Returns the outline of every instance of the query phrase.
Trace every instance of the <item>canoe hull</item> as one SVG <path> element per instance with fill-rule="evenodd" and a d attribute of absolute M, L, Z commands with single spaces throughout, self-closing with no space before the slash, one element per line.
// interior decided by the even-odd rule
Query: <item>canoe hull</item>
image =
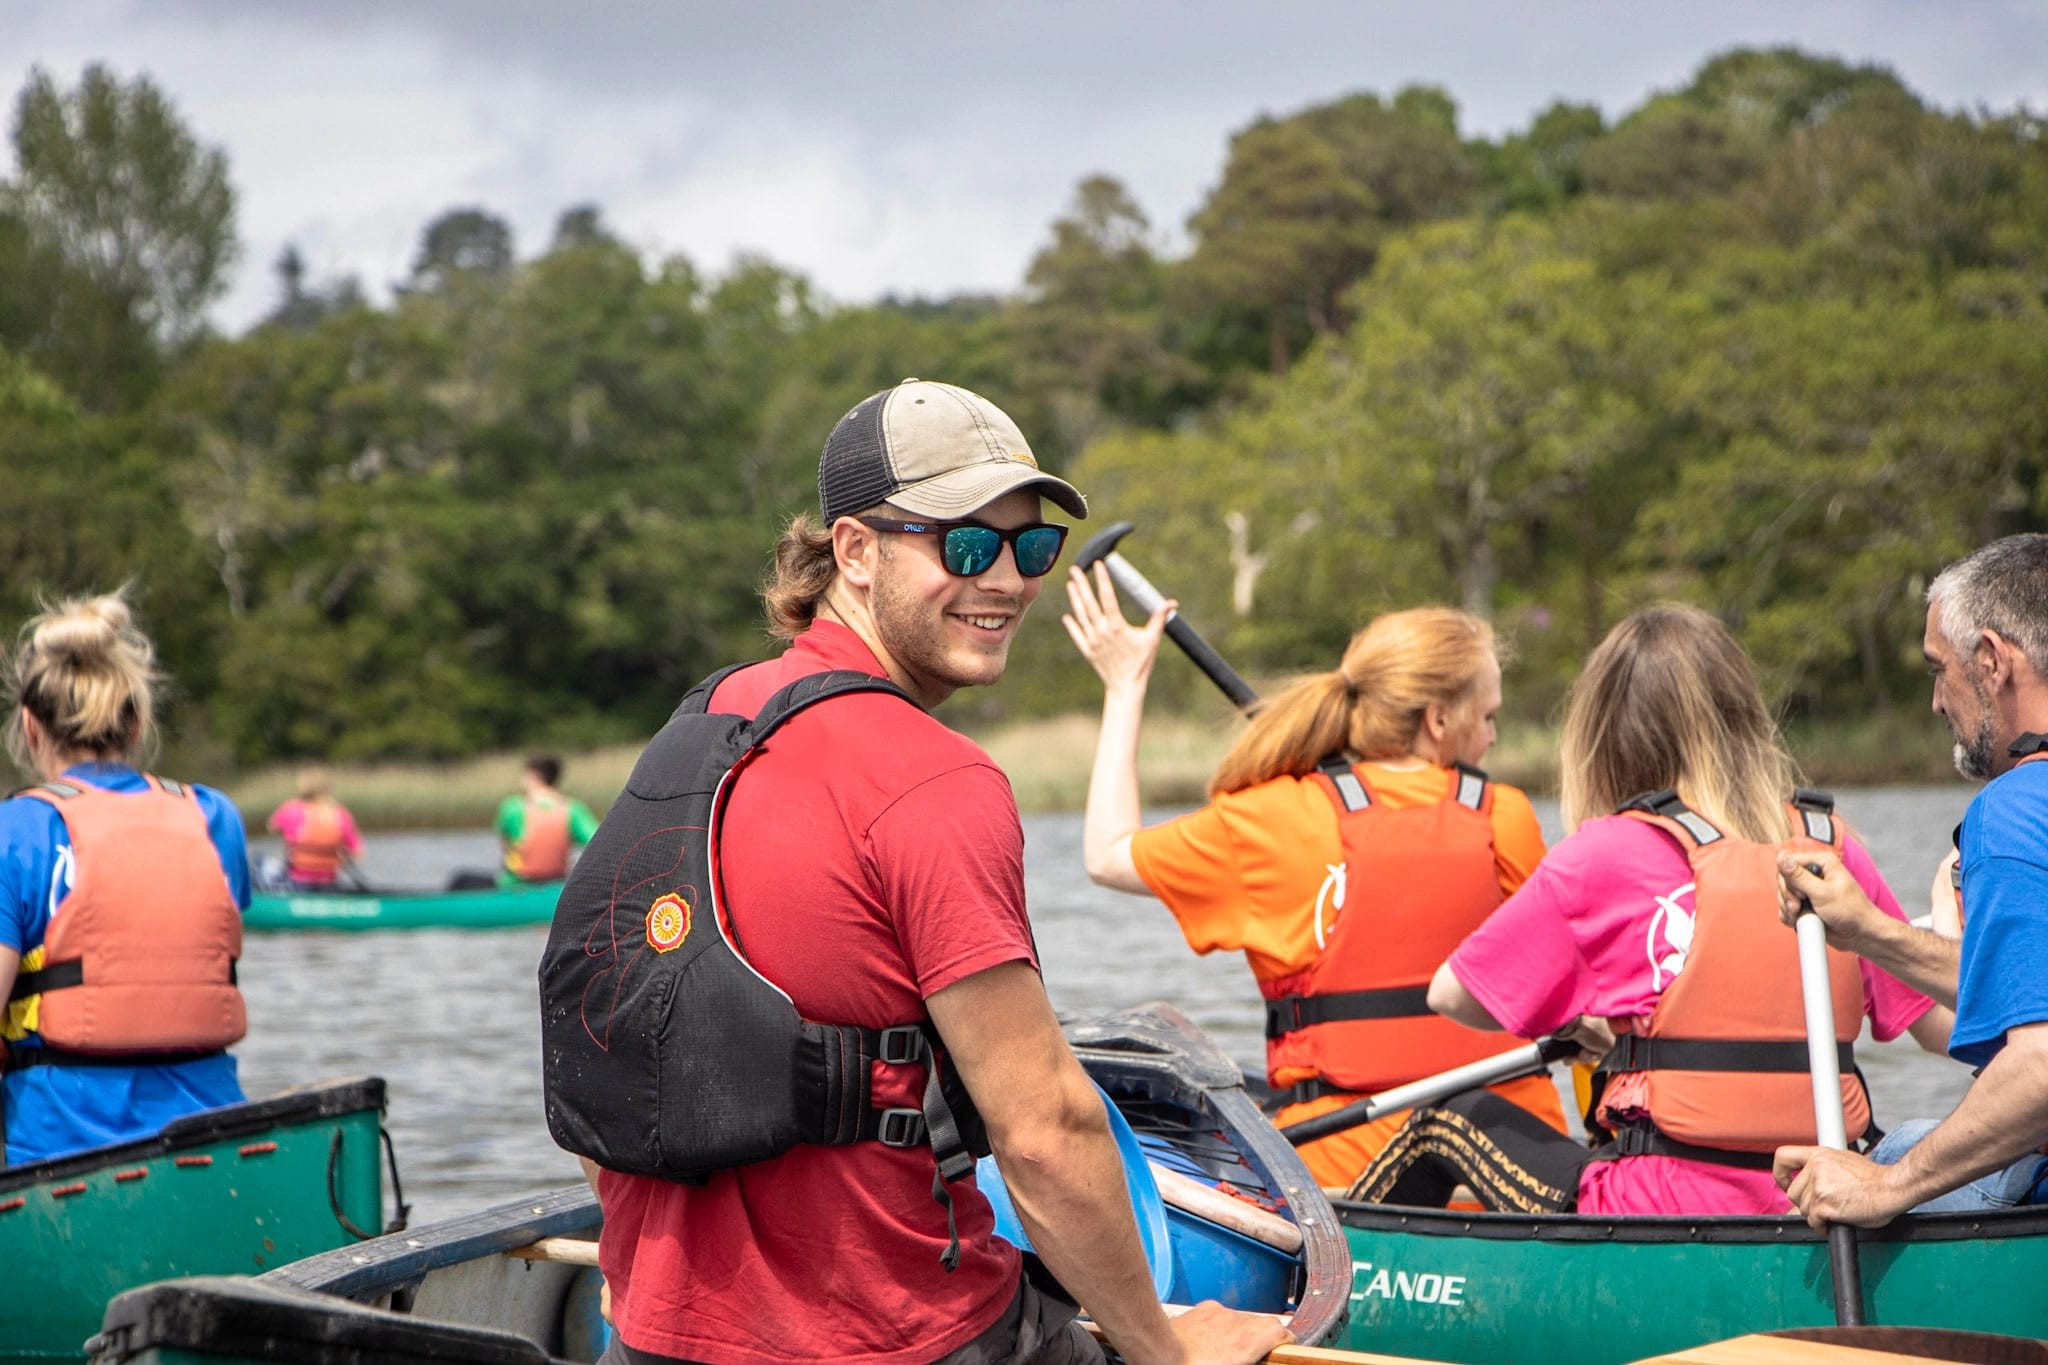
<path fill-rule="evenodd" d="M 81 1360 L 81 1345 L 98 1330 L 107 1300 L 125 1289 L 169 1276 L 260 1272 L 355 1241 L 343 1218 L 367 1234 L 382 1231 L 379 1129 L 384 1100 L 383 1081 L 363 1078 L 177 1119 L 155 1138 L 0 1172 L 0 1264 L 6 1265 L 8 1311 L 0 1313 L 0 1362 Z"/>
<path fill-rule="evenodd" d="M 492 929 L 549 923 L 561 890 L 561 883 L 535 883 L 460 891 L 430 891 L 365 894 L 332 893 L 296 894 L 256 893 L 244 918 L 244 928 L 254 931 L 303 930 L 309 929 L 351 931 L 443 928 Z"/>
<path fill-rule="evenodd" d="M 1514 1361 L 1526 1365 L 1612 1365 L 1713 1340 L 1791 1328 L 1834 1325 L 1827 1243 L 1797 1218 L 1608 1219 L 1540 1218 L 1380 1207 L 1338 1203 L 1353 1261 L 1349 1324 L 1341 1346 L 1456 1362 Z M 2036 1288 L 2048 1279 L 2048 1210 L 2007 1214 L 1909 1218 L 1864 1238 L 1860 1250 L 1867 1319 L 1871 1325 L 1951 1328 L 2024 1337 L 2048 1337 L 2048 1297 Z"/>

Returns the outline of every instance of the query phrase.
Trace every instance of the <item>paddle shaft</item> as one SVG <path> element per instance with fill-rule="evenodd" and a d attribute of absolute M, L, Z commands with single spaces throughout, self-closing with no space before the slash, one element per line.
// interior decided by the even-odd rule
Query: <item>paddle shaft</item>
<path fill-rule="evenodd" d="M 1552 1062 L 1574 1055 L 1578 1044 L 1553 1037 L 1414 1081 L 1359 1100 L 1338 1109 L 1278 1129 L 1292 1145 L 1299 1146 L 1404 1109 L 1437 1102 L 1452 1095 L 1543 1070 Z"/>
<path fill-rule="evenodd" d="M 1837 1150 L 1847 1150 L 1847 1140 L 1841 1094 L 1841 1082 L 1826 950 L 1825 925 L 1807 903 L 1796 918 L 1799 963 L 1818 1144 Z M 1854 1227 L 1838 1223 L 1829 1226 L 1828 1237 L 1835 1314 L 1838 1326 L 1851 1327 L 1864 1325 L 1859 1255 Z"/>
<path fill-rule="evenodd" d="M 1259 699 L 1255 691 L 1221 656 L 1194 627 L 1175 611 L 1167 619 L 1165 633 L 1236 706 L 1247 712 L 1256 709 Z M 1115 584 L 1132 602 L 1135 608 L 1148 617 L 1166 603 L 1165 596 L 1119 553 L 1112 550 L 1098 557 L 1107 567 Z"/>

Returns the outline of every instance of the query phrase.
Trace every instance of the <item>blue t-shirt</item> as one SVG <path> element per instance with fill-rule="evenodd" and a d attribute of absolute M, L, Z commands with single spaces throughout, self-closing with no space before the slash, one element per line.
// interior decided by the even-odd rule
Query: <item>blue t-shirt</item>
<path fill-rule="evenodd" d="M 0 1078 L 0 1123 L 4 1121 L 6 1164 L 12 1166 L 154 1134 L 168 1121 L 196 1111 L 243 1101 L 233 1057 L 223 1055 L 164 1065 L 34 1068 Z M 0 802 L 0 946 L 24 953 L 43 942 L 52 913 L 72 890 L 74 856 L 61 815 L 45 800 L 17 798 Z M 240 814 L 226 797 L 207 787 L 192 785 L 237 905 L 247 909 L 250 893 L 244 828 Z M 141 792 L 148 785 L 137 771 L 123 765 L 89 763 L 72 766 L 62 777 L 114 792 Z M 40 1037 L 31 1031 L 21 1042 L 34 1045 Z"/>
<path fill-rule="evenodd" d="M 1971 803 L 1963 820 L 1960 843 L 1965 927 L 1962 939 L 1956 1015 L 1949 1045 L 1950 1056 L 1969 1065 L 1983 1066 L 2003 1047 L 2010 1028 L 2048 1020 L 2048 760 L 2022 764 L 1988 784 Z"/>

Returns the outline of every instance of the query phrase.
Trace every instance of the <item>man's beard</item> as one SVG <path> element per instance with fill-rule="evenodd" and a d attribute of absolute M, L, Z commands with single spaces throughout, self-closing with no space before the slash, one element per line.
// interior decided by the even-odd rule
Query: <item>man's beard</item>
<path fill-rule="evenodd" d="M 1973 734 L 1967 742 L 1959 734 L 1953 747 L 1953 761 L 1958 772 L 1966 778 L 1979 781 L 1987 780 L 1992 776 L 1996 750 L 1988 691 L 1973 678 L 1971 685 L 1980 708 L 1979 721 Z"/>

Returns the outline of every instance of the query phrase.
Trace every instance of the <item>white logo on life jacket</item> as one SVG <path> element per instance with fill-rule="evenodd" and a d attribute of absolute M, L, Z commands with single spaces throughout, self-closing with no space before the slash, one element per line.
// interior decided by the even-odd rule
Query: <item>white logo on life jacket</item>
<path fill-rule="evenodd" d="M 1666 895 L 1656 897 L 1657 909 L 1653 914 L 1646 931 L 1646 950 L 1653 974 L 1653 991 L 1660 992 L 1684 970 L 1695 930 L 1695 912 L 1680 904 L 1680 898 L 1693 896 L 1696 883 L 1689 882 Z"/>
<path fill-rule="evenodd" d="M 1382 1267 L 1376 1269 L 1371 1262 L 1353 1261 L 1354 1287 L 1363 1281 L 1364 1288 L 1354 1288 L 1350 1296 L 1355 1302 L 1374 1297 L 1450 1306 L 1463 1306 L 1467 1276 L 1430 1272 L 1414 1273 Z"/>
<path fill-rule="evenodd" d="M 1327 876 L 1318 891 L 1315 904 L 1314 931 L 1317 948 L 1321 951 L 1327 947 L 1324 909 L 1327 902 L 1332 912 L 1329 917 L 1329 926 L 1333 927 L 1345 904 L 1347 863 L 1326 866 Z"/>

